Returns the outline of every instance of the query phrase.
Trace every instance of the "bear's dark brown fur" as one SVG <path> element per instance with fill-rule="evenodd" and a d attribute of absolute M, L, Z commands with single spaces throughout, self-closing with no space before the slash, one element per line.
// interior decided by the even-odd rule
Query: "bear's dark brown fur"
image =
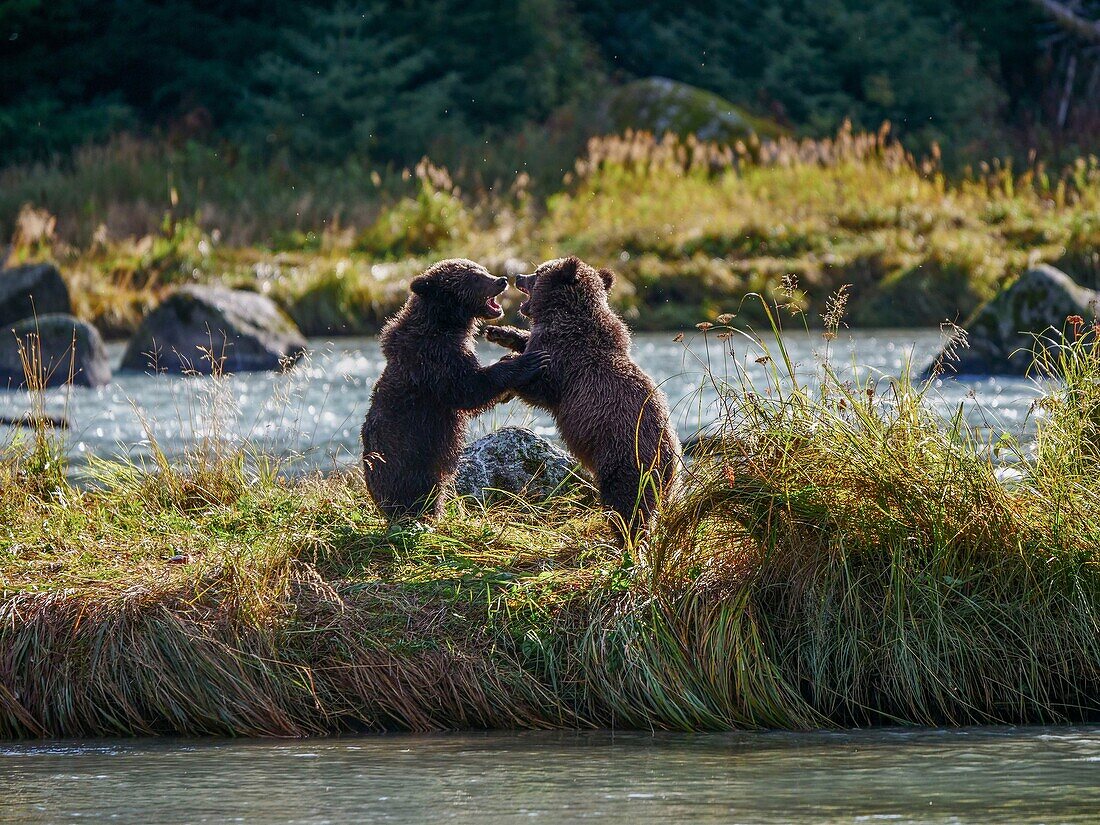
<path fill-rule="evenodd" d="M 630 357 L 630 334 L 624 323 L 610 308 L 606 297 L 613 280 L 613 272 L 595 269 L 575 257 L 545 262 L 531 275 L 517 277 L 516 286 L 529 295 L 520 310 L 533 321 L 530 334 L 512 327 L 487 327 L 486 338 L 518 352 L 542 350 L 550 355 L 550 367 L 516 393 L 526 401 L 547 410 L 554 416 L 563 440 L 579 461 L 595 475 L 603 504 L 619 514 L 628 535 L 635 536 L 649 526 L 657 501 L 675 482 L 681 462 L 681 444 L 669 421 L 667 398 Z"/>
<path fill-rule="evenodd" d="M 503 312 L 494 299 L 507 287 L 507 279 L 492 277 L 487 270 L 472 261 L 457 259 L 438 262 L 412 281 L 412 294 L 402 309 L 386 324 L 380 339 L 387 364 L 375 387 L 362 431 L 364 472 L 369 493 L 390 521 L 440 515 L 456 470 L 469 419 L 493 405 L 502 395 L 536 376 L 549 359 L 535 350 L 519 358 L 482 367 L 474 353 L 474 337 L 479 319 L 498 319 Z"/>

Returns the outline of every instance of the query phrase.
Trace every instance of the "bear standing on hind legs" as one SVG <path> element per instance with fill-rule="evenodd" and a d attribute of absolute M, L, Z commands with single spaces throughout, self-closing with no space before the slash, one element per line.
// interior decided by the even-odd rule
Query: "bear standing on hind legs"
<path fill-rule="evenodd" d="M 519 310 L 533 322 L 530 333 L 511 327 L 487 326 L 485 334 L 490 341 L 522 353 L 540 349 L 551 355 L 548 369 L 516 392 L 521 398 L 552 413 L 563 439 L 574 455 L 596 477 L 602 503 L 619 515 L 622 538 L 633 539 L 649 527 L 659 499 L 674 487 L 681 461 L 681 444 L 671 424 L 666 396 L 630 357 L 630 334 L 624 323 L 611 309 L 606 298 L 614 277 L 610 270 L 597 270 L 574 257 L 545 262 L 531 275 L 516 277 L 516 286 L 529 296 Z"/>
<path fill-rule="evenodd" d="M 468 420 L 492 406 L 502 395 L 527 383 L 545 367 L 549 357 L 537 351 L 482 367 L 474 351 L 474 335 L 479 319 L 497 319 L 504 313 L 495 299 L 507 286 L 507 279 L 494 277 L 481 266 L 467 259 L 439 261 L 411 282 L 412 294 L 402 309 L 386 324 L 380 338 L 386 365 L 374 388 L 370 407 L 362 429 L 364 476 L 373 500 L 390 521 L 440 516 L 464 445 Z"/>

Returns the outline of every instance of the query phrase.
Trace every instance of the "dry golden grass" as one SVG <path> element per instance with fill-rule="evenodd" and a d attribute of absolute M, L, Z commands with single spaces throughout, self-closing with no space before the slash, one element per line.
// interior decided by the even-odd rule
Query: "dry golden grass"
<path fill-rule="evenodd" d="M 1042 260 L 1061 266 L 1083 283 L 1100 285 L 1100 164 L 1094 156 L 1054 171 L 1036 160 L 1022 170 L 998 161 L 952 176 L 941 171 L 938 157 L 913 158 L 884 130 L 856 135 L 846 128 L 829 140 L 780 140 L 724 146 L 637 133 L 593 139 L 566 181 L 533 181 L 523 172 L 511 181 L 466 181 L 425 161 L 406 173 L 358 168 L 305 170 L 289 180 L 285 170 L 232 165 L 195 147 L 179 152 L 127 141 L 79 154 L 68 167 L 9 169 L 0 174 L 0 232 L 15 231 L 13 260 L 53 256 L 71 282 L 79 315 L 121 336 L 176 282 L 212 280 L 267 291 L 311 334 L 374 332 L 403 301 L 410 276 L 432 260 L 452 256 L 473 257 L 502 272 L 509 258 L 528 265 L 570 252 L 621 274 L 613 299 L 637 329 L 678 329 L 737 307 L 750 293 L 774 294 L 785 275 L 799 276 L 802 305 L 815 320 L 830 294 L 850 283 L 857 322 L 865 326 L 926 325 L 964 318 L 1031 262 Z"/>

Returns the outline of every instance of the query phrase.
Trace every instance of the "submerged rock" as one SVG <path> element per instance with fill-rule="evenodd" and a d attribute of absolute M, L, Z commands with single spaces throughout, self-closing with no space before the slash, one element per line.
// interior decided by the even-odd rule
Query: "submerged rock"
<path fill-rule="evenodd" d="M 34 318 L 24 319 L 13 326 L 5 328 L 0 339 L 0 388 L 55 387 L 71 383 L 79 386 L 96 387 L 111 382 L 111 370 L 103 340 L 94 326 L 66 314 L 50 314 Z M 34 381 L 27 382 L 28 369 Z"/>
<path fill-rule="evenodd" d="M 681 82 L 659 77 L 651 77 L 630 82 L 614 90 L 602 108 L 603 127 L 616 133 L 629 128 L 648 131 L 658 136 L 671 133 L 684 137 L 693 134 L 703 141 L 729 142 L 745 138 L 754 133 L 762 137 L 776 137 L 784 131 L 774 122 L 748 114 L 744 109 L 713 93 Z"/>
<path fill-rule="evenodd" d="M 497 491 L 519 495 L 530 500 L 541 500 L 567 489 L 577 480 L 571 471 L 576 463 L 571 456 L 528 429 L 510 426 L 502 428 L 479 439 L 466 448 L 461 459 L 455 485 L 457 495 L 472 497 L 480 501 L 487 501 Z"/>
<path fill-rule="evenodd" d="M 1066 327 L 1067 317 L 1076 315 L 1091 323 L 1100 309 L 1100 293 L 1078 285 L 1065 273 L 1049 265 L 1039 265 L 1029 270 L 980 309 L 966 326 L 969 337 L 969 347 L 957 351 L 957 358 L 953 359 L 943 351 L 924 372 L 927 377 L 938 362 L 943 364 L 945 374 L 978 375 L 997 374 L 1024 375 L 1032 365 L 1037 347 L 1046 345 L 1034 337 L 1054 329 L 1060 332 Z"/>
<path fill-rule="evenodd" d="M 0 415 L 0 426 L 5 426 L 13 428 L 46 429 L 71 429 L 70 421 L 65 416 L 41 415 L 29 412 L 21 416 Z"/>
<path fill-rule="evenodd" d="M 50 263 L 36 263 L 0 270 L 0 325 L 11 325 L 28 318 L 56 314 L 71 314 L 72 310 L 69 291 L 58 269 Z"/>
<path fill-rule="evenodd" d="M 216 362 L 226 373 L 277 370 L 297 360 L 305 351 L 306 341 L 292 320 L 269 298 L 254 292 L 211 286 L 188 285 L 176 291 L 146 318 L 128 345 L 121 364 L 122 370 L 179 373 L 213 373 Z"/>

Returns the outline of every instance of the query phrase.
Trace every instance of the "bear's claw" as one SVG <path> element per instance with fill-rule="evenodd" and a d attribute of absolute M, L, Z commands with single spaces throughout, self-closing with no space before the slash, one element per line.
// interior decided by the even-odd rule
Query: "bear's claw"
<path fill-rule="evenodd" d="M 522 352 L 526 344 L 526 334 L 514 327 L 499 325 L 489 325 L 484 328 L 483 335 L 490 342 L 513 350 Z"/>
<path fill-rule="evenodd" d="M 550 354 L 545 351 L 529 351 L 518 357 L 514 360 L 520 372 L 520 382 L 526 382 L 534 378 L 550 366 L 552 360 Z"/>

